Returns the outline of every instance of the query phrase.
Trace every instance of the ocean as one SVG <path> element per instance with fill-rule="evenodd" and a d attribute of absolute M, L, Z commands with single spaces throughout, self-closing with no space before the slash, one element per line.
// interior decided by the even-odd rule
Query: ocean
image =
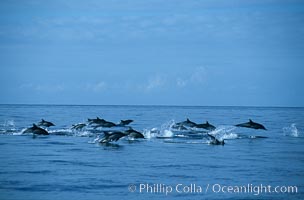
<path fill-rule="evenodd" d="M 256 107 L 143 106 L 104 106 L 48 105 L 0 105 L 0 200 L 27 200 L 84 199 L 88 200 L 115 199 L 119 200 L 124 199 L 304 199 L 304 108 Z M 101 144 L 97 141 L 103 137 L 103 131 L 123 131 L 127 127 L 103 128 L 94 128 L 89 125 L 80 130 L 72 130 L 71 125 L 79 123 L 87 123 L 87 119 L 98 117 L 117 123 L 121 120 L 130 119 L 135 121 L 129 125 L 143 133 L 145 139 L 122 138 L 116 142 Z M 186 130 L 173 130 L 172 125 L 177 122 L 184 121 L 188 118 L 197 123 L 208 122 L 216 126 L 215 130 L 209 131 L 193 128 Z M 33 123 L 37 123 L 42 119 L 53 122 L 55 126 L 47 128 L 50 135 L 42 136 L 22 132 L 27 128 L 31 127 Z M 268 130 L 254 129 L 233 126 L 237 124 L 246 122 L 250 119 L 264 125 Z M 211 145 L 206 133 L 225 141 L 225 145 Z"/>

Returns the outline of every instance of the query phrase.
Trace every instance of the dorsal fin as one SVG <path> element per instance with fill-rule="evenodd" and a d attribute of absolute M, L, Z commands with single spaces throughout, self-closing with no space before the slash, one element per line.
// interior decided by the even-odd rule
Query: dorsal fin
<path fill-rule="evenodd" d="M 95 118 L 98 120 L 100 120 L 100 118 L 98 117 Z"/>
<path fill-rule="evenodd" d="M 188 123 L 190 121 L 188 117 L 187 120 Z"/>
<path fill-rule="evenodd" d="M 38 126 L 35 124 L 33 124 L 33 127 L 36 128 Z"/>
<path fill-rule="evenodd" d="M 43 122 L 45 122 L 45 120 L 43 119 L 40 120 Z"/>
<path fill-rule="evenodd" d="M 209 123 L 210 122 L 206 121 L 206 124 L 209 125 Z"/>
<path fill-rule="evenodd" d="M 253 122 L 250 118 L 249 121 L 250 123 L 254 123 Z"/>

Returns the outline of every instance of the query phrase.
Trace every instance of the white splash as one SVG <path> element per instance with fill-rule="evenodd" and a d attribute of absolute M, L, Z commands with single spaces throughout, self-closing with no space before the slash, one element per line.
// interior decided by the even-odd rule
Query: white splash
<path fill-rule="evenodd" d="M 17 132 L 13 132 L 12 136 L 13 135 L 22 135 L 23 133 L 27 128 L 26 128 L 22 129 L 22 130 Z"/>
<path fill-rule="evenodd" d="M 160 133 L 160 131 L 156 128 L 152 128 L 151 130 L 145 129 L 144 128 L 143 134 L 146 139 L 149 139 L 157 137 Z"/>
<path fill-rule="evenodd" d="M 299 137 L 300 135 L 300 131 L 298 131 L 298 130 L 295 123 L 292 124 L 288 127 L 284 127 L 283 130 L 284 135 L 286 136 Z"/>
<path fill-rule="evenodd" d="M 161 136 L 164 137 L 173 137 L 174 133 L 170 130 L 164 130 L 161 132 Z"/>
<path fill-rule="evenodd" d="M 233 131 L 237 128 L 233 126 L 220 126 L 218 127 L 214 130 L 209 133 L 211 135 L 216 136 L 219 140 L 228 139 L 234 139 L 238 138 L 238 134 L 237 134 Z"/>
<path fill-rule="evenodd" d="M 5 120 L 3 124 L 4 127 L 15 127 L 15 123 L 14 120 Z"/>
<path fill-rule="evenodd" d="M 171 120 L 167 122 L 163 124 L 162 124 L 159 134 L 160 137 L 173 137 L 174 135 L 173 131 L 172 133 L 172 128 L 175 123 L 175 121 L 173 120 Z"/>
<path fill-rule="evenodd" d="M 145 138 L 149 139 L 157 137 L 173 137 L 174 135 L 174 134 L 171 129 L 173 128 L 171 127 L 175 124 L 174 120 L 171 120 L 161 125 L 160 129 L 156 128 L 157 127 L 150 129 L 152 130 L 145 129 L 143 132 L 143 136 L 144 134 Z"/>
<path fill-rule="evenodd" d="M 45 129 L 47 130 L 49 134 L 58 135 L 72 135 L 73 133 L 71 129 L 68 129 L 65 128 L 61 129 L 51 130 Z"/>
<path fill-rule="evenodd" d="M 100 139 L 98 135 L 93 141 L 89 141 L 88 143 L 93 144 L 98 143 Z"/>
<path fill-rule="evenodd" d="M 88 131 L 84 131 L 80 132 L 74 132 L 74 136 L 83 137 L 90 137 L 95 135 L 95 134 Z"/>

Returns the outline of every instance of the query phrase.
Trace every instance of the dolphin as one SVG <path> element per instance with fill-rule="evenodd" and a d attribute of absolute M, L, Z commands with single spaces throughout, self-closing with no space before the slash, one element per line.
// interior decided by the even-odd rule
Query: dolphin
<path fill-rule="evenodd" d="M 121 120 L 119 124 L 117 125 L 121 126 L 125 126 L 128 125 L 134 121 L 132 120 Z"/>
<path fill-rule="evenodd" d="M 253 120 L 249 119 L 249 122 L 238 124 L 234 126 L 241 127 L 243 127 L 255 129 L 260 129 L 267 130 L 263 125 L 252 121 Z"/>
<path fill-rule="evenodd" d="M 104 120 L 103 122 L 97 123 L 98 124 L 94 126 L 95 129 L 99 127 L 110 128 L 117 126 L 115 123 Z"/>
<path fill-rule="evenodd" d="M 25 133 L 31 133 L 39 135 L 49 135 L 49 134 L 46 130 L 39 127 L 35 124 L 33 124 L 33 126 L 29 128 L 28 128 L 24 131 L 22 132 Z"/>
<path fill-rule="evenodd" d="M 94 127 L 94 128 L 103 127 L 110 128 L 116 126 L 118 126 L 114 123 L 109 121 L 103 120 L 105 119 L 101 119 L 98 117 L 95 119 L 88 119 L 89 125 L 96 124 Z"/>
<path fill-rule="evenodd" d="M 111 127 L 115 127 L 116 125 L 116 124 L 112 122 L 107 121 L 99 125 L 102 127 L 111 128 Z"/>
<path fill-rule="evenodd" d="M 80 123 L 72 125 L 71 129 L 79 130 L 83 129 L 86 125 L 85 123 Z"/>
<path fill-rule="evenodd" d="M 135 130 L 131 128 L 129 130 L 125 131 L 125 134 L 129 136 L 129 137 L 136 138 L 144 138 L 144 135 L 138 131 Z"/>
<path fill-rule="evenodd" d="M 33 127 L 35 126 L 28 128 L 23 131 L 22 133 L 33 133 L 35 128 Z"/>
<path fill-rule="evenodd" d="M 121 138 L 127 135 L 121 132 L 117 131 L 118 132 L 104 132 L 104 137 L 98 142 L 101 143 L 108 143 L 114 141 L 116 142 L 117 141 Z"/>
<path fill-rule="evenodd" d="M 181 125 L 189 127 L 195 127 L 198 125 L 196 123 L 189 120 L 189 118 L 186 119 L 188 120 L 181 122 L 175 124 L 179 126 Z"/>
<path fill-rule="evenodd" d="M 174 129 L 181 130 L 179 131 L 184 130 L 188 130 L 185 126 L 181 125 L 177 125 L 175 124 L 171 127 Z"/>
<path fill-rule="evenodd" d="M 88 118 L 89 125 L 93 124 L 97 124 L 105 122 L 105 120 L 103 119 L 98 118 L 100 117 L 96 117 L 96 119 L 92 119 Z"/>
<path fill-rule="evenodd" d="M 208 123 L 210 122 L 206 121 L 205 125 L 204 123 L 202 124 L 198 124 L 194 127 L 199 128 L 203 128 L 211 131 L 216 129 L 216 127 Z"/>
<path fill-rule="evenodd" d="M 40 119 L 42 120 L 36 125 L 41 126 L 47 127 L 54 126 L 56 126 L 51 122 L 45 121 L 44 119 Z"/>
<path fill-rule="evenodd" d="M 209 144 L 216 145 L 224 145 L 225 144 L 224 139 L 221 141 L 218 140 L 215 136 L 208 134 L 207 134 L 211 139 L 211 140 Z"/>

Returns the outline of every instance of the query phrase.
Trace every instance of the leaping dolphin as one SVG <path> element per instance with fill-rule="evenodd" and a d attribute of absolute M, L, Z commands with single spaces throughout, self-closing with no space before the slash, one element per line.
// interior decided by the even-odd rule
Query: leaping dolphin
<path fill-rule="evenodd" d="M 188 130 L 185 126 L 181 125 L 177 125 L 175 124 L 171 127 L 174 129 L 176 129 L 180 131 L 184 130 Z"/>
<path fill-rule="evenodd" d="M 104 133 L 104 137 L 98 142 L 101 143 L 108 143 L 114 141 L 116 142 L 117 141 L 121 138 L 127 135 L 121 132 L 117 131 L 118 132 L 111 132 L 113 133 L 105 132 Z"/>
<path fill-rule="evenodd" d="M 88 119 L 89 125 L 95 124 L 97 125 L 93 126 L 94 128 L 103 127 L 109 128 L 117 126 L 115 123 L 109 121 L 103 120 L 105 119 L 101 119 L 98 117 L 95 119 L 90 119 L 90 118 Z"/>
<path fill-rule="evenodd" d="M 120 126 L 124 126 L 128 125 L 134 121 L 132 120 L 121 120 L 119 124 L 117 125 Z"/>
<path fill-rule="evenodd" d="M 33 133 L 35 136 L 35 134 L 40 135 L 49 135 L 49 134 L 46 130 L 39 127 L 35 124 L 32 124 L 34 125 L 30 128 L 28 128 L 24 131 L 22 132 L 25 133 Z"/>
<path fill-rule="evenodd" d="M 99 117 L 96 117 L 96 119 L 92 119 L 88 118 L 89 125 L 93 124 L 97 124 L 101 123 L 105 121 L 104 119 L 100 119 Z"/>
<path fill-rule="evenodd" d="M 79 123 L 77 124 L 73 124 L 71 129 L 79 130 L 83 129 L 86 125 L 85 123 Z"/>
<path fill-rule="evenodd" d="M 187 120 L 182 122 L 176 123 L 177 126 L 181 126 L 181 125 L 189 127 L 195 127 L 198 125 L 196 123 L 189 120 L 189 118 L 187 118 Z"/>
<path fill-rule="evenodd" d="M 249 122 L 238 124 L 234 126 L 241 127 L 243 127 L 255 129 L 260 129 L 267 130 L 263 125 L 252 121 L 253 120 L 249 119 Z"/>
<path fill-rule="evenodd" d="M 138 131 L 135 130 L 131 128 L 129 130 L 125 131 L 125 134 L 129 136 L 129 137 L 136 138 L 144 138 L 144 135 Z"/>
<path fill-rule="evenodd" d="M 209 134 L 207 134 L 211 139 L 210 143 L 208 144 L 217 145 L 224 145 L 225 144 L 224 139 L 220 141 L 214 136 Z"/>
<path fill-rule="evenodd" d="M 40 119 L 42 120 L 38 123 L 38 126 L 42 126 L 46 127 L 55 126 L 52 122 L 46 121 L 44 119 Z"/>
<path fill-rule="evenodd" d="M 110 128 L 114 127 L 117 125 L 115 123 L 104 120 L 103 122 L 97 123 L 98 124 L 94 126 L 95 129 L 99 127 Z"/>
<path fill-rule="evenodd" d="M 198 124 L 197 123 L 196 128 L 203 128 L 207 130 L 210 130 L 211 131 L 216 129 L 216 127 L 208 123 L 210 122 L 206 121 L 205 125 L 204 123 L 202 124 Z"/>

